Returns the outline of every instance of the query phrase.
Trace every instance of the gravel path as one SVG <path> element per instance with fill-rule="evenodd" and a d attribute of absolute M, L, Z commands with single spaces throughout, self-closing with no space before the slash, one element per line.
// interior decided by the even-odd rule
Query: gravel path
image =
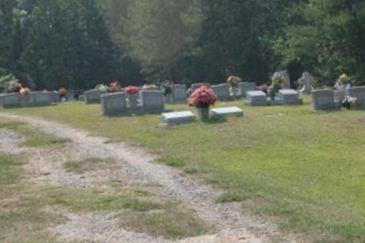
<path fill-rule="evenodd" d="M 63 138 L 67 138 L 73 141 L 72 147 L 66 147 L 60 151 L 52 151 L 57 155 L 61 155 L 69 151 L 79 157 L 81 152 L 85 157 L 110 158 L 115 159 L 121 166 L 121 172 L 126 178 L 130 178 L 142 185 L 156 185 L 160 188 L 159 193 L 166 198 L 180 201 L 197 212 L 200 217 L 216 226 L 218 234 L 205 236 L 183 240 L 182 242 L 268 242 L 276 241 L 281 242 L 296 242 L 300 241 L 298 236 L 290 235 L 285 235 L 278 231 L 275 225 L 268 221 L 243 212 L 239 203 L 216 204 L 214 201 L 218 197 L 220 192 L 207 185 L 205 185 L 186 176 L 179 170 L 160 164 L 154 163 L 154 156 L 145 152 L 141 149 L 124 143 L 111 143 L 108 139 L 100 137 L 89 136 L 87 132 L 64 125 L 35 118 L 4 114 L 0 114 L 0 117 L 25 122 L 47 133 L 56 135 Z M 121 231 L 119 234 L 129 237 L 123 239 L 127 242 L 152 242 L 146 236 L 134 235 L 134 236 Z M 71 180 L 72 183 L 76 183 L 77 179 L 71 179 L 67 176 L 63 175 L 60 168 L 48 168 L 49 171 L 55 170 L 61 174 L 55 177 L 64 181 Z M 109 235 L 99 231 L 104 228 L 98 225 L 103 223 L 103 220 L 96 220 L 94 231 L 98 236 Z M 52 158 L 46 158 L 39 154 L 37 161 L 46 161 Z M 73 230 L 75 219 L 71 225 L 65 226 Z M 100 240 L 100 237 L 94 240 Z M 76 222 L 81 219 L 77 218 Z M 47 168 L 45 164 L 43 168 Z"/>

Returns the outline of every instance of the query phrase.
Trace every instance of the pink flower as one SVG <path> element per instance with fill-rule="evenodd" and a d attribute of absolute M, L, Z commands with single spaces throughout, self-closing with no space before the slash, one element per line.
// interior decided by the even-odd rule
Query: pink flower
<path fill-rule="evenodd" d="M 140 89 L 139 87 L 133 86 L 132 85 L 127 87 L 124 89 L 124 90 L 127 95 L 130 95 L 138 93 Z"/>
<path fill-rule="evenodd" d="M 192 95 L 190 96 L 189 100 L 189 104 L 190 106 L 203 107 L 208 107 L 215 104 L 217 100 L 217 98 L 213 90 L 210 88 L 206 86 L 202 86 L 194 91 Z"/>

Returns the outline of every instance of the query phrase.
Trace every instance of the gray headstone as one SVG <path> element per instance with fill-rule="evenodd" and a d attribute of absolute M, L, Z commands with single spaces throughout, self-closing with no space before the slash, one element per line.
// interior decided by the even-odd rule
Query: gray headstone
<path fill-rule="evenodd" d="M 365 109 L 365 86 L 361 86 L 357 87 L 354 87 L 350 88 L 350 93 L 348 94 L 352 97 L 353 97 L 357 98 L 356 102 L 354 106 L 355 108 L 360 109 Z"/>
<path fill-rule="evenodd" d="M 240 84 L 239 82 L 238 89 L 239 91 L 241 96 L 244 97 L 246 97 L 248 91 L 255 91 L 256 89 L 256 83 L 252 82 L 241 82 Z"/>
<path fill-rule="evenodd" d="M 301 104 L 302 102 L 299 98 L 299 92 L 295 90 L 289 89 L 282 89 L 281 91 L 280 89 L 277 95 L 277 101 L 279 104 L 288 105 L 294 105 Z"/>
<path fill-rule="evenodd" d="M 223 108 L 215 108 L 211 110 L 211 114 L 212 118 L 223 118 L 229 116 L 243 117 L 243 110 L 237 107 L 227 107 Z"/>
<path fill-rule="evenodd" d="M 335 90 L 334 93 L 334 98 L 335 102 L 340 103 L 345 99 L 345 91 L 343 90 Z"/>
<path fill-rule="evenodd" d="M 218 100 L 225 101 L 229 99 L 230 97 L 229 86 L 226 84 L 219 84 L 217 85 L 212 85 L 211 87 L 216 95 L 218 99 Z"/>
<path fill-rule="evenodd" d="M 196 118 L 194 114 L 190 111 L 185 111 L 181 112 L 177 112 L 163 113 L 161 116 L 161 118 L 162 122 L 166 123 L 169 125 L 175 125 L 192 122 L 196 120 Z"/>
<path fill-rule="evenodd" d="M 9 93 L 7 94 L 3 94 L 1 97 L 1 106 L 4 108 L 8 108 L 19 107 L 20 105 L 20 97 L 19 93 Z"/>
<path fill-rule="evenodd" d="M 101 98 L 102 112 L 103 116 L 115 116 L 124 114 L 127 112 L 126 101 L 126 95 L 122 92 L 118 92 L 120 93 L 106 94 L 102 95 Z"/>
<path fill-rule="evenodd" d="M 20 106 L 23 107 L 29 107 L 34 106 L 34 101 L 33 97 L 32 92 L 30 93 L 29 94 L 24 96 L 20 95 L 19 98 L 20 96 Z"/>
<path fill-rule="evenodd" d="M 187 89 L 186 85 L 175 85 L 174 84 L 172 93 L 173 99 L 173 101 L 176 103 L 186 103 L 187 101 L 187 95 L 186 93 Z"/>
<path fill-rule="evenodd" d="M 264 106 L 268 105 L 267 97 L 266 93 L 265 93 L 261 91 L 248 91 L 247 94 L 246 100 L 246 104 L 253 106 Z"/>
<path fill-rule="evenodd" d="M 59 103 L 60 101 L 60 96 L 58 91 L 52 91 L 50 96 L 51 102 L 52 103 Z"/>
<path fill-rule="evenodd" d="M 208 83 L 193 83 L 191 86 L 191 92 L 193 92 L 197 89 L 203 86 L 208 86 L 208 87 L 212 86 Z"/>
<path fill-rule="evenodd" d="M 332 110 L 336 109 L 335 97 L 334 92 L 333 90 L 315 90 L 313 91 L 312 92 L 312 105 L 314 110 Z"/>
<path fill-rule="evenodd" d="M 143 113 L 160 113 L 164 111 L 164 96 L 162 91 L 145 90 L 141 90 L 139 94 L 140 94 L 140 99 Z"/>
<path fill-rule="evenodd" d="M 85 98 L 86 104 L 93 104 L 100 103 L 101 101 L 100 96 L 106 93 L 103 93 L 95 89 L 91 90 L 85 91 Z"/>
<path fill-rule="evenodd" d="M 41 91 L 43 92 L 32 92 L 31 94 L 32 98 L 33 106 L 46 106 L 51 105 L 52 101 L 52 94 L 51 92 L 47 92 Z"/>

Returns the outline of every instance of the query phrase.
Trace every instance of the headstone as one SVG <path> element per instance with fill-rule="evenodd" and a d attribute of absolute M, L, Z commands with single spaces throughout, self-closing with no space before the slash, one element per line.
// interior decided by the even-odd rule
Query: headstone
<path fill-rule="evenodd" d="M 311 76 L 309 72 L 304 72 L 302 75 L 302 76 L 298 81 L 299 84 L 303 86 L 300 92 L 303 93 L 307 94 L 311 94 L 311 93 L 313 89 L 313 85 L 315 82 L 314 78 Z"/>
<path fill-rule="evenodd" d="M 126 101 L 126 95 L 122 92 L 118 92 L 120 93 L 106 94 L 105 94 L 101 96 L 102 114 L 104 116 L 113 116 L 122 115 L 126 113 L 127 112 Z"/>
<path fill-rule="evenodd" d="M 141 90 L 139 94 L 143 113 L 159 113 L 164 111 L 164 96 L 162 91 L 145 90 Z"/>
<path fill-rule="evenodd" d="M 277 78 L 281 79 L 283 81 L 282 86 L 283 89 L 290 89 L 290 79 L 289 72 L 286 70 L 281 71 L 275 72 L 272 78 L 273 80 Z"/>
<path fill-rule="evenodd" d="M 60 96 L 58 91 L 52 91 L 50 96 L 51 102 L 52 103 L 59 103 L 61 101 Z"/>
<path fill-rule="evenodd" d="M 335 96 L 334 91 L 325 89 L 326 90 L 313 90 L 312 93 L 312 105 L 314 110 L 332 110 L 336 109 Z"/>
<path fill-rule="evenodd" d="M 103 93 L 95 89 L 91 90 L 85 91 L 85 98 L 86 104 L 93 104 L 100 103 L 101 101 L 100 96 L 105 93 Z"/>
<path fill-rule="evenodd" d="M 241 82 L 240 84 L 239 82 L 238 89 L 239 91 L 241 96 L 244 97 L 246 97 L 247 92 L 250 91 L 255 91 L 256 89 L 256 83 L 252 82 Z"/>
<path fill-rule="evenodd" d="M 279 104 L 288 105 L 294 105 L 301 104 L 302 102 L 299 98 L 299 92 L 295 90 L 289 89 L 283 89 L 279 91 L 276 99 Z"/>
<path fill-rule="evenodd" d="M 4 108 L 8 108 L 19 107 L 20 105 L 20 97 L 19 93 L 9 93 L 7 94 L 3 94 L 1 97 L 1 106 Z"/>
<path fill-rule="evenodd" d="M 67 93 L 66 97 L 67 101 L 74 101 L 75 100 L 74 95 L 75 97 L 75 90 L 68 90 Z"/>
<path fill-rule="evenodd" d="M 220 84 L 218 85 L 212 85 L 211 87 L 216 95 L 219 101 L 225 101 L 229 99 L 230 98 L 230 94 L 228 85 L 226 84 Z"/>
<path fill-rule="evenodd" d="M 214 118 L 224 118 L 228 116 L 244 117 L 243 116 L 243 110 L 237 107 L 226 107 L 224 108 L 215 108 L 211 110 L 211 117 Z"/>
<path fill-rule="evenodd" d="M 267 94 L 261 91 L 248 91 L 247 94 L 246 100 L 246 104 L 253 106 L 265 106 L 268 104 L 267 99 Z"/>
<path fill-rule="evenodd" d="M 349 91 L 349 96 L 352 97 L 356 98 L 356 102 L 354 106 L 354 108 L 359 109 L 365 109 L 365 86 L 360 86 L 356 87 L 351 87 Z"/>
<path fill-rule="evenodd" d="M 20 106 L 23 107 L 29 107 L 34 106 L 34 101 L 33 97 L 32 92 L 24 96 L 20 95 L 19 98 L 20 96 Z"/>
<path fill-rule="evenodd" d="M 51 105 L 52 101 L 51 102 L 52 96 L 51 98 L 52 94 L 51 92 L 47 92 L 41 91 L 43 92 L 32 92 L 31 94 L 32 98 L 33 106 L 46 106 Z"/>
<path fill-rule="evenodd" d="M 192 87 L 190 88 L 192 93 L 197 89 L 203 86 L 208 86 L 208 87 L 212 86 L 208 83 L 194 83 L 190 86 Z"/>
<path fill-rule="evenodd" d="M 335 103 L 342 103 L 342 102 L 345 98 L 345 91 L 342 89 L 338 89 L 340 90 L 334 90 L 334 99 Z"/>
<path fill-rule="evenodd" d="M 190 111 L 185 111 L 181 112 L 177 112 L 163 113 L 161 116 L 162 122 L 167 124 L 170 125 L 178 125 L 180 124 L 192 122 L 196 120 L 196 118 L 194 114 Z"/>
<path fill-rule="evenodd" d="M 187 95 L 186 93 L 187 89 L 186 85 L 179 85 L 175 84 L 173 87 L 172 94 L 174 103 L 186 103 L 187 101 Z"/>
<path fill-rule="evenodd" d="M 139 94 L 137 93 L 135 94 L 131 94 L 126 96 L 127 100 L 127 106 L 129 110 L 130 113 L 136 113 L 140 111 L 139 100 Z"/>

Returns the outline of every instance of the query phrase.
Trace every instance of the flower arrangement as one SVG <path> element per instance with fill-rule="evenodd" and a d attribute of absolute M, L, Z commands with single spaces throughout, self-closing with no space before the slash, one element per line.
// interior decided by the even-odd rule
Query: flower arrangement
<path fill-rule="evenodd" d="M 339 78 L 339 83 L 342 85 L 346 85 L 352 83 L 349 81 L 351 81 L 349 76 L 346 74 L 342 74 Z"/>
<path fill-rule="evenodd" d="M 243 81 L 242 80 L 240 77 L 236 76 L 230 76 L 229 78 L 228 76 L 227 83 L 230 87 L 236 88 L 237 86 L 238 88 L 239 83 Z"/>
<path fill-rule="evenodd" d="M 190 97 L 189 100 L 189 104 L 190 106 L 194 106 L 198 108 L 209 108 L 210 106 L 215 104 L 217 100 L 217 97 L 212 89 L 207 86 L 202 86 L 194 91 Z"/>
<path fill-rule="evenodd" d="M 114 81 L 114 82 L 109 83 L 108 91 L 111 93 L 119 92 L 121 89 L 121 87 L 118 81 Z"/>
<path fill-rule="evenodd" d="M 267 84 L 264 84 L 259 87 L 260 91 L 261 91 L 267 94 L 269 90 L 269 88 Z"/>
<path fill-rule="evenodd" d="M 124 89 L 124 90 L 127 95 L 131 95 L 136 94 L 139 92 L 140 88 L 132 85 L 129 86 Z"/>
<path fill-rule="evenodd" d="M 97 85 L 96 85 L 95 89 L 100 92 L 104 93 L 108 92 L 108 86 L 107 86 L 104 84 L 99 84 Z"/>
<path fill-rule="evenodd" d="M 19 93 L 21 97 L 25 97 L 29 95 L 31 91 L 29 88 L 21 88 L 19 91 Z"/>
<path fill-rule="evenodd" d="M 281 77 L 274 75 L 272 79 L 272 83 L 268 91 L 269 94 L 272 100 L 276 98 L 275 97 L 278 92 L 282 87 L 284 81 Z"/>
<path fill-rule="evenodd" d="M 67 95 L 67 91 L 64 87 L 60 87 L 62 88 L 59 88 L 58 92 L 61 97 L 65 97 Z"/>
<path fill-rule="evenodd" d="M 353 104 L 355 104 L 357 100 L 358 99 L 350 96 L 347 96 L 342 102 L 342 106 L 347 109 L 350 110 Z"/>
<path fill-rule="evenodd" d="M 8 87 L 8 92 L 12 93 L 16 93 L 20 92 L 20 91 L 23 87 L 21 83 L 17 80 L 12 80 L 14 81 L 10 81 Z"/>

